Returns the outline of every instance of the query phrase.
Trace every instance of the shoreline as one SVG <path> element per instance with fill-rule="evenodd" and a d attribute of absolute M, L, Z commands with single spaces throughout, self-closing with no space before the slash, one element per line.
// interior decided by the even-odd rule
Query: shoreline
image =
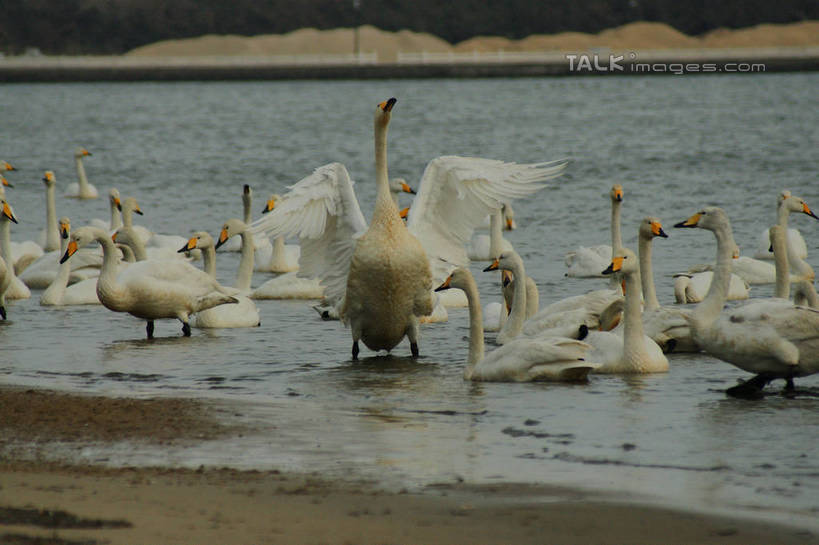
<path fill-rule="evenodd" d="M 147 441 L 158 444 L 184 444 L 244 433 L 244 429 L 227 423 L 214 403 L 192 399 L 161 398 L 141 399 L 78 395 L 48 390 L 0 386 L 0 542 L 31 543 L 35 537 L 52 537 L 54 544 L 87 543 L 137 544 L 190 543 L 348 543 L 442 543 L 623 543 L 712 544 L 819 543 L 819 537 L 809 529 L 738 517 L 659 507 L 615 494 L 539 484 L 511 483 L 485 485 L 462 482 L 429 485 L 417 490 L 388 490 L 379 482 L 352 477 L 332 478 L 321 474 L 205 467 L 190 469 L 175 467 L 103 467 L 92 464 L 47 461 L 37 452 L 57 440 L 83 444 Z M 85 520 L 79 527 L 66 527 L 65 520 Z"/>
<path fill-rule="evenodd" d="M 83 57 L 0 57 L 0 83 L 68 82 L 206 81 L 383 79 L 530 77 L 594 75 L 636 76 L 657 75 L 797 72 L 819 70 L 819 47 L 800 48 L 764 48 L 696 50 L 656 50 L 615 52 L 607 49 L 589 52 L 563 53 L 559 52 L 454 54 L 420 54 L 409 56 L 401 62 L 379 63 L 366 56 L 358 58 L 345 55 L 260 56 L 142 57 L 115 56 Z"/>

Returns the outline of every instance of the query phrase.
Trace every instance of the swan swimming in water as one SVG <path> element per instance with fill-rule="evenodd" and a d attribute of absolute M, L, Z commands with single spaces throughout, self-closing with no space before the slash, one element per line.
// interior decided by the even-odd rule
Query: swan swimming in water
<path fill-rule="evenodd" d="M 611 218 L 610 223 L 611 245 L 600 245 L 588 247 L 579 247 L 575 250 L 566 254 L 565 261 L 568 268 L 566 275 L 570 277 L 603 277 L 602 272 L 609 264 L 614 251 L 622 246 L 621 227 L 621 208 L 624 197 L 623 187 L 619 184 L 614 184 L 609 192 L 609 196 L 611 203 Z"/>
<path fill-rule="evenodd" d="M 516 382 L 539 381 L 584 381 L 591 370 L 599 366 L 585 359 L 591 346 L 583 342 L 567 338 L 517 338 L 484 355 L 484 335 L 479 293 L 473 277 L 467 269 L 457 267 L 435 291 L 456 287 L 464 290 L 469 302 L 470 331 L 467 364 L 464 370 L 464 378 L 473 381 L 512 381 Z M 508 267 L 513 265 L 507 262 L 508 257 L 505 253 L 498 260 L 500 266 Z M 525 307 L 525 301 L 518 299 L 512 305 Z M 521 292 L 525 294 L 525 288 Z"/>
<path fill-rule="evenodd" d="M 125 312 L 147 321 L 147 338 L 153 338 L 154 321 L 158 319 L 178 319 L 183 325 L 182 331 L 185 336 L 190 336 L 189 316 L 193 313 L 222 304 L 237 302 L 226 289 L 206 273 L 182 260 L 154 261 L 137 261 L 118 274 L 118 250 L 106 231 L 92 226 L 78 228 L 72 235 L 62 261 L 68 260 L 80 248 L 96 240 L 103 248 L 103 264 L 97 283 L 97 294 L 105 307 L 116 312 Z"/>
<path fill-rule="evenodd" d="M 65 197 L 85 199 L 94 199 L 98 198 L 98 192 L 96 188 L 88 182 L 83 162 L 83 158 L 92 155 L 89 151 L 81 146 L 75 149 L 74 155 L 76 170 L 77 170 L 78 182 L 72 183 L 68 185 Z"/>
<path fill-rule="evenodd" d="M 713 232 L 717 242 L 717 260 L 714 272 L 714 279 L 707 295 L 694 310 L 690 321 L 694 340 L 708 353 L 755 375 L 752 379 L 726 390 L 727 395 L 739 397 L 761 397 L 765 385 L 775 379 L 785 379 L 787 389 L 793 389 L 793 379 L 819 372 L 819 311 L 794 305 L 786 299 L 776 298 L 763 299 L 723 311 L 727 296 L 732 257 L 735 244 L 729 219 L 723 210 L 717 207 L 707 207 L 674 227 L 699 228 Z"/>

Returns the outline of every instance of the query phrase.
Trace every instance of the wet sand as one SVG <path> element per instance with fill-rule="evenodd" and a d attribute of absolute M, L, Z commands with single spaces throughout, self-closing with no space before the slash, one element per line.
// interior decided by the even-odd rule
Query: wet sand
<path fill-rule="evenodd" d="M 225 468 L 182 469 L 173 467 L 117 468 L 70 464 L 63 460 L 43 459 L 44 448 L 57 440 L 81 444 L 127 441 L 177 445 L 228 437 L 247 431 L 231 424 L 223 406 L 187 399 L 129 399 L 79 396 L 47 391 L 0 387 L 0 543 L 6 544 L 171 544 L 257 544 L 264 543 L 389 544 L 515 543 L 588 544 L 654 543 L 673 544 L 819 544 L 819 536 L 803 529 L 728 517 L 693 513 L 637 504 L 616 496 L 542 485 L 446 483 L 417 490 L 386 490 L 376 482 L 330 479 L 320 474 L 297 474 L 274 471 L 243 471 Z"/>

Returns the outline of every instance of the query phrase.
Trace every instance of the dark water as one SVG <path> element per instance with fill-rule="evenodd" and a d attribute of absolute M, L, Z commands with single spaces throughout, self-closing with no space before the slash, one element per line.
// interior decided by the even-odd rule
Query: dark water
<path fill-rule="evenodd" d="M 598 281 L 564 278 L 563 254 L 576 246 L 608 242 L 608 189 L 615 181 L 624 185 L 623 231 L 626 244 L 635 247 L 637 222 L 646 215 L 660 216 L 672 238 L 655 243 L 654 266 L 661 303 L 672 303 L 671 274 L 713 259 L 715 248 L 711 234 L 669 229 L 707 204 L 723 206 L 732 219 L 736 238 L 746 254 L 753 254 L 759 232 L 774 221 L 775 194 L 786 187 L 818 209 L 819 75 L 417 81 L 22 85 L 0 86 L 0 156 L 21 169 L 7 176 L 17 186 L 6 193 L 21 223 L 12 232 L 13 240 L 34 239 L 44 224 L 43 170 L 55 170 L 60 188 L 76 180 L 71 151 L 80 144 L 94 153 L 85 163 L 89 179 L 104 194 L 110 186 L 139 199 L 144 223 L 159 233 L 187 235 L 201 228 L 215 233 L 227 217 L 241 217 L 241 184 L 255 188 L 257 214 L 267 193 L 281 191 L 325 162 L 342 161 L 350 169 L 366 217 L 374 200 L 371 118 L 376 103 L 391 96 L 399 97 L 390 128 L 390 174 L 417 182 L 428 159 L 445 154 L 473 155 L 522 162 L 571 157 L 569 173 L 533 198 L 515 205 L 519 229 L 508 235 L 539 285 L 542 304 L 599 287 Z M 450 309 L 450 322 L 424 327 L 420 362 L 411 362 L 405 343 L 390 358 L 366 356 L 360 363 L 349 362 L 350 334 L 338 322 L 321 322 L 305 301 L 259 301 L 261 328 L 194 332 L 192 338 L 179 338 L 178 322 L 157 323 L 157 342 L 144 342 L 144 323 L 99 307 L 42 308 L 37 291 L 31 299 L 8 304 L 9 321 L 0 326 L 0 381 L 108 395 L 207 397 L 235 407 L 236 417 L 259 431 L 233 441 L 162 450 L 133 445 L 69 447 L 71 456 L 104 463 L 199 465 L 300 469 L 374 477 L 400 487 L 445 480 L 546 482 L 625 491 L 633 497 L 710 511 L 722 509 L 814 525 L 819 505 L 819 467 L 815 455 L 819 433 L 819 385 L 816 376 L 798 381 L 808 393 L 789 400 L 775 394 L 758 403 L 727 399 L 721 391 L 746 373 L 706 355 L 673 355 L 669 374 L 640 377 L 593 376 L 587 385 L 523 384 L 470 384 L 461 378 L 468 336 L 466 309 Z M 89 218 L 108 218 L 107 199 L 92 201 L 58 200 L 58 215 L 68 215 L 76 227 Z M 790 220 L 808 240 L 810 264 L 819 267 L 819 223 L 801 215 Z M 219 277 L 232 284 L 238 254 L 219 254 Z M 485 301 L 498 299 L 499 289 L 473 266 Z M 770 287 L 754 287 L 753 296 L 771 295 Z M 269 276 L 256 273 L 254 287 Z"/>

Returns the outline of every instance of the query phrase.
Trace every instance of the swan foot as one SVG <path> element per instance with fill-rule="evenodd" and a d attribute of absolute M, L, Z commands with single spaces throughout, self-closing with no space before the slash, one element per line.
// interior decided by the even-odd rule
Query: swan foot
<path fill-rule="evenodd" d="M 4 306 L 0 306 L 0 318 L 1 316 L 3 320 L 6 320 L 6 311 Z"/>
<path fill-rule="evenodd" d="M 677 343 L 677 339 L 670 339 L 662 346 L 662 350 L 664 354 L 668 354 L 673 352 L 676 347 Z"/>
<path fill-rule="evenodd" d="M 726 394 L 729 396 L 742 399 L 760 399 L 764 397 L 763 388 L 774 378 L 764 374 L 759 374 L 752 378 L 726 390 Z"/>
<path fill-rule="evenodd" d="M 785 392 L 792 392 L 795 390 L 795 386 L 792 377 L 789 377 L 784 380 L 786 380 L 785 389 L 784 387 Z"/>
<path fill-rule="evenodd" d="M 419 356 L 419 351 L 417 343 L 413 342 L 410 343 L 412 357 L 414 358 L 418 358 Z"/>
<path fill-rule="evenodd" d="M 359 348 L 358 341 L 354 341 L 353 343 L 352 350 L 352 357 L 353 361 L 358 360 Z"/>
<path fill-rule="evenodd" d="M 147 337 L 148 339 L 152 339 L 154 335 L 154 321 L 150 319 L 147 323 L 146 329 L 147 333 Z"/>
<path fill-rule="evenodd" d="M 183 323 L 182 331 L 184 336 L 186 337 L 190 337 L 191 335 L 191 328 L 189 324 L 190 323 L 184 322 L 186 323 Z"/>

